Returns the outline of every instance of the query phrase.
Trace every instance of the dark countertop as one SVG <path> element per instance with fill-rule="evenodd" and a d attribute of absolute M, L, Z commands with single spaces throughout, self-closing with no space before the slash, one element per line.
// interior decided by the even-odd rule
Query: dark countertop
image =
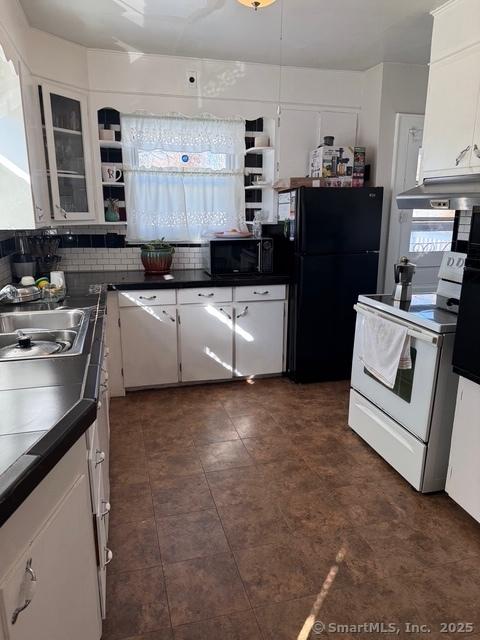
<path fill-rule="evenodd" d="M 38 302 L 13 306 L 0 306 L 0 312 L 49 310 L 59 307 L 78 308 L 93 307 L 82 354 L 65 357 L 6 362 L 0 363 L 1 372 L 0 382 L 15 380 L 8 389 L 5 385 L 0 387 L 0 413 L 3 417 L 0 428 L 0 525 L 6 521 L 94 421 L 96 417 L 100 370 L 100 358 L 103 340 L 106 287 L 97 287 L 90 291 L 88 285 L 82 291 L 78 290 L 59 304 Z M 17 368 L 17 375 L 7 375 L 12 367 Z M 45 386 L 38 386 L 38 378 L 45 382 Z M 50 373 L 45 375 L 47 365 Z"/>
<path fill-rule="evenodd" d="M 110 290 L 132 290 L 198 287 L 225 286 L 246 286 L 260 284 L 264 285 L 285 284 L 289 282 L 289 275 L 261 274 L 252 276 L 238 275 L 215 277 L 209 276 L 203 269 L 193 269 L 191 270 L 172 270 L 170 275 L 174 277 L 166 280 L 164 275 L 148 275 L 143 271 L 67 272 L 67 279 L 69 291 L 83 291 L 91 284 L 107 284 Z"/>
<path fill-rule="evenodd" d="M 66 272 L 68 297 L 61 304 L 37 302 L 15 306 L 0 306 L 0 312 L 52 310 L 59 306 L 71 308 L 95 307 L 90 319 L 83 355 L 59 358 L 54 362 L 58 370 L 45 385 L 40 387 L 33 383 L 44 359 L 0 363 L 4 366 L 25 367 L 25 375 L 18 387 L 2 389 L 0 383 L 0 415 L 9 417 L 0 426 L 0 526 L 6 521 L 95 420 L 98 400 L 107 288 L 113 290 L 227 286 L 289 284 L 289 275 L 236 276 L 212 278 L 202 270 L 172 270 L 172 280 L 159 275 L 147 275 L 142 271 Z"/>

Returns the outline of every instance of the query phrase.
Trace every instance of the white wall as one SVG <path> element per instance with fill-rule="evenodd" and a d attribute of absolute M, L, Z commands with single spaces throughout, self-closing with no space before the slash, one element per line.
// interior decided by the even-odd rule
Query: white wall
<path fill-rule="evenodd" d="M 383 290 L 385 269 L 393 268 L 385 263 L 390 218 L 393 157 L 396 113 L 424 114 L 428 79 L 428 66 L 394 63 L 383 63 L 365 72 L 359 126 L 359 143 L 371 150 L 369 157 L 372 167 L 371 183 L 384 187 L 383 216 L 381 238 L 378 287 L 379 291 Z"/>
<path fill-rule="evenodd" d="M 213 106 L 223 111 L 238 112 L 253 117 L 260 105 L 264 105 L 265 116 L 274 116 L 279 99 L 280 69 L 276 66 L 252 63 L 197 59 L 136 53 L 88 50 L 87 55 L 90 90 L 102 94 L 136 94 L 146 98 L 149 103 L 175 105 L 196 113 Z M 335 71 L 284 67 L 281 71 L 281 91 L 280 102 L 285 105 L 302 105 L 314 108 L 328 107 L 334 109 L 359 109 L 363 73 L 353 71 Z M 192 88 L 187 79 L 188 72 L 196 71 L 198 80 L 197 86 Z"/>
<path fill-rule="evenodd" d="M 371 174 L 374 182 L 376 177 L 376 166 L 377 150 L 379 143 L 382 93 L 383 69 L 383 65 L 380 64 L 364 72 L 362 88 L 362 97 L 358 131 L 358 142 L 359 146 L 365 146 L 368 150 L 368 157 L 367 161 L 371 166 Z"/>
<path fill-rule="evenodd" d="M 391 183 L 396 113 L 406 113 L 420 115 L 424 115 L 428 80 L 428 65 L 417 65 L 393 63 L 384 63 L 383 72 L 379 143 L 377 152 L 378 162 L 376 177 L 378 182 L 390 188 Z"/>

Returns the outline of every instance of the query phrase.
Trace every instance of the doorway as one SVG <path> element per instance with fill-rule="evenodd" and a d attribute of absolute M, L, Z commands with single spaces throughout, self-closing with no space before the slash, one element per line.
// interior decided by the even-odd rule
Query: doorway
<path fill-rule="evenodd" d="M 393 266 L 401 256 L 407 256 L 417 266 L 412 287 L 418 292 L 436 290 L 438 272 L 444 252 L 450 250 L 453 232 L 455 211 L 407 210 L 397 209 L 396 196 L 400 193 L 416 186 L 420 182 L 421 151 L 423 134 L 424 116 L 411 114 L 397 114 L 396 119 L 393 166 L 392 171 L 392 195 L 386 265 L 385 288 L 387 292 L 393 289 L 394 283 Z"/>

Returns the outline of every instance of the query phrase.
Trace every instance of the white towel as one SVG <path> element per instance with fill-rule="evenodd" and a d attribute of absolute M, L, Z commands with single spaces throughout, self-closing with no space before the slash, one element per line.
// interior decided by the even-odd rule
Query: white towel
<path fill-rule="evenodd" d="M 389 388 L 394 387 L 398 369 L 411 369 L 410 350 L 410 340 L 407 327 L 372 314 L 361 314 L 360 349 L 360 359 L 367 370 Z"/>

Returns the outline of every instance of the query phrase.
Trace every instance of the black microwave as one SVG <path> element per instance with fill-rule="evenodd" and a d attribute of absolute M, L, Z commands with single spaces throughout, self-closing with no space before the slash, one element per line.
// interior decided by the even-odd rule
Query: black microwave
<path fill-rule="evenodd" d="M 203 248 L 203 257 L 204 267 L 207 273 L 212 276 L 249 275 L 273 272 L 273 238 L 222 238 L 210 240 Z"/>

